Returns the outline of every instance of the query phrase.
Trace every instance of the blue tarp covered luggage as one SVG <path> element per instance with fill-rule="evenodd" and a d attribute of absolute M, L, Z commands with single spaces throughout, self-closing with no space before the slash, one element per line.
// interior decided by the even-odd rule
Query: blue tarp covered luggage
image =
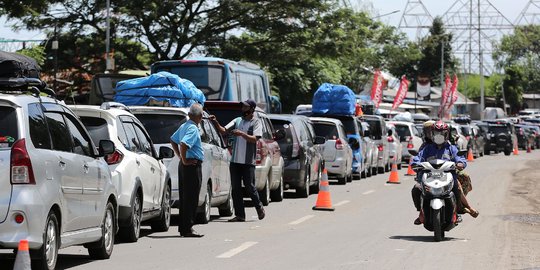
<path fill-rule="evenodd" d="M 175 107 L 188 107 L 197 102 L 203 105 L 206 99 L 204 95 L 191 81 L 181 78 L 177 75 L 167 72 L 158 72 L 147 77 L 137 78 L 121 81 L 117 83 L 114 99 L 115 101 L 129 106 L 134 105 L 166 104 Z"/>
<path fill-rule="evenodd" d="M 351 89 L 346 86 L 340 85 L 335 85 L 328 83 L 323 83 L 314 94 L 312 105 L 312 110 L 313 114 L 345 115 L 355 115 L 356 98 L 354 93 Z"/>

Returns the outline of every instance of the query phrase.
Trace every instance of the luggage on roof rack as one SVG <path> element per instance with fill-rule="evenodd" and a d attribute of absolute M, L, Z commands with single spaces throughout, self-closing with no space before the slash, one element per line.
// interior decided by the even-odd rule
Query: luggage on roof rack
<path fill-rule="evenodd" d="M 328 83 L 323 83 L 316 91 L 313 97 L 312 113 L 318 115 L 324 114 L 333 115 L 355 115 L 356 105 L 356 97 L 352 90 L 348 87 L 343 85 L 336 85 Z"/>
<path fill-rule="evenodd" d="M 0 51 L 0 77 L 5 78 L 39 78 L 40 68 L 36 61 L 32 58 L 27 56 L 16 53 L 12 53 L 8 52 Z"/>

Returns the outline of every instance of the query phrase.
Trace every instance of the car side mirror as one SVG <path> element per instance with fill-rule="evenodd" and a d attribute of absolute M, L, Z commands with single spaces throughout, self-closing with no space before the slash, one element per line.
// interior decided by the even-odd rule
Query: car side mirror
<path fill-rule="evenodd" d="M 418 155 L 418 151 L 413 149 L 409 149 L 408 152 L 413 156 L 417 156 Z"/>
<path fill-rule="evenodd" d="M 159 154 L 158 159 L 161 160 L 167 158 L 173 158 L 174 156 L 174 151 L 170 148 L 165 146 L 161 146 L 159 149 Z"/>
<path fill-rule="evenodd" d="M 98 155 L 99 157 L 103 157 L 107 155 L 111 154 L 115 152 L 115 148 L 114 143 L 110 140 L 100 140 L 99 145 L 98 151 Z"/>
<path fill-rule="evenodd" d="M 348 142 L 352 149 L 354 150 L 358 150 L 360 147 L 359 141 L 355 138 L 349 138 Z"/>
<path fill-rule="evenodd" d="M 324 144 L 326 141 L 325 137 L 319 136 L 315 136 L 314 140 L 314 144 L 318 145 L 320 144 Z"/>
<path fill-rule="evenodd" d="M 281 129 L 278 129 L 275 133 L 274 131 L 273 138 L 276 142 L 277 141 L 284 139 L 286 137 L 286 133 L 285 130 Z"/>

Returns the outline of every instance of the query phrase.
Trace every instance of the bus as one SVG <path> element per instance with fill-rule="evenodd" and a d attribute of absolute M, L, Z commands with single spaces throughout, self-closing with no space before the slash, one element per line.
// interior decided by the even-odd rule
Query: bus
<path fill-rule="evenodd" d="M 258 66 L 251 63 L 242 61 L 238 62 L 220 58 L 204 57 L 195 59 L 181 60 L 173 60 L 159 61 L 152 64 L 151 69 L 152 74 L 162 71 L 166 71 L 177 75 L 194 83 L 194 85 L 202 91 L 208 100 L 223 101 L 241 101 L 249 98 L 255 100 L 260 108 L 267 112 L 276 112 L 276 108 L 280 107 L 270 95 L 269 81 L 265 71 Z"/>

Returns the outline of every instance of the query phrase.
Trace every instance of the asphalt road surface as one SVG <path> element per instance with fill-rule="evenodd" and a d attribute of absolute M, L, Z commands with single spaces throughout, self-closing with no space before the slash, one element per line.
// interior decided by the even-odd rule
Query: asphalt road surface
<path fill-rule="evenodd" d="M 473 189 L 468 196 L 470 203 L 481 213 L 477 219 L 464 215 L 464 221 L 451 231 L 446 233 L 447 239 L 441 242 L 433 242 L 433 233 L 412 224 L 417 215 L 411 200 L 410 190 L 413 185 L 412 177 L 404 176 L 405 169 L 399 171 L 401 184 L 386 184 L 389 174 L 379 175 L 367 179 L 357 180 L 342 186 L 331 183 L 330 189 L 334 212 L 312 211 L 318 195 L 312 195 L 307 199 L 296 198 L 292 193 L 286 192 L 286 198 L 283 202 L 270 204 L 266 209 L 266 219 L 258 221 L 254 208 L 247 209 L 248 221 L 244 223 L 228 223 L 226 218 L 217 217 L 217 209 L 213 209 L 214 218 L 208 225 L 196 225 L 195 229 L 206 236 L 199 239 L 178 237 L 176 225 L 165 233 L 151 233 L 148 227 L 143 227 L 142 238 L 136 243 L 117 243 L 111 259 L 100 261 L 89 260 L 87 250 L 79 246 L 60 250 L 57 269 L 142 269 L 318 269 L 540 269 L 540 150 L 529 153 L 522 152 L 517 156 L 492 155 L 481 158 L 469 164 L 467 171 L 472 177 Z M 0 269 L 11 269 L 13 261 L 10 251 L 3 250 L 0 255 Z M 173 219 L 173 226 L 178 223 L 176 215 Z"/>

